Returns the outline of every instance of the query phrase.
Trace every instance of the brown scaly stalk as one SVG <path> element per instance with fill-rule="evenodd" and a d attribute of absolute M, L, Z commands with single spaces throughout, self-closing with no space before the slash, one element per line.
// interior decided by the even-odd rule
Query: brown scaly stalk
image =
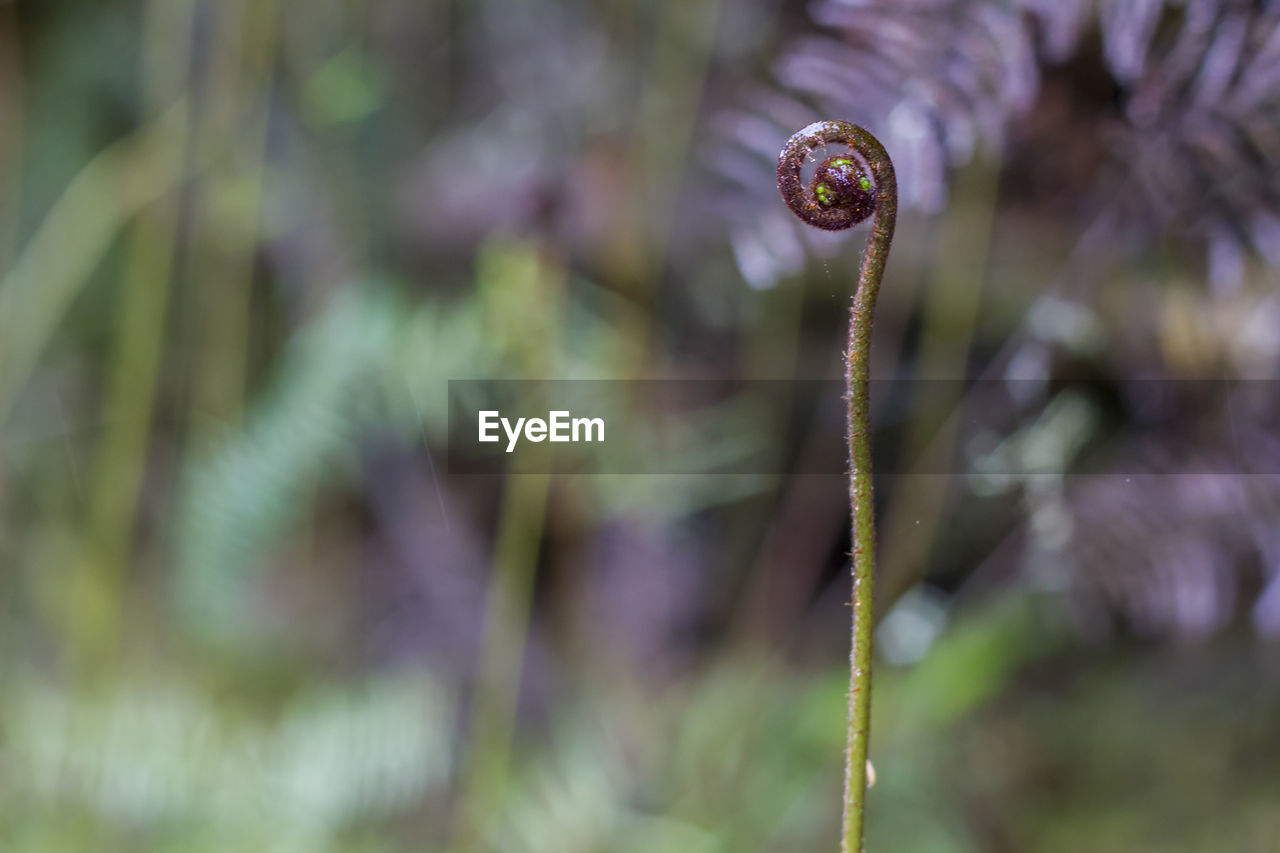
<path fill-rule="evenodd" d="M 868 365 L 875 305 L 893 235 L 897 209 L 897 186 L 892 162 L 880 141 L 860 127 L 845 121 L 820 121 L 803 128 L 789 139 L 779 155 L 777 171 L 779 189 L 790 210 L 805 223 L 827 230 L 845 230 L 872 216 L 872 231 L 865 248 L 851 308 L 845 362 L 850 498 L 852 521 L 852 646 L 841 850 L 845 853 L 861 853 L 866 789 L 872 650 L 872 601 L 875 546 L 874 513 L 869 427 Z M 814 158 L 813 151 L 830 145 L 847 147 L 848 152 L 831 154 L 821 161 L 807 187 L 800 174 L 805 163 Z"/>

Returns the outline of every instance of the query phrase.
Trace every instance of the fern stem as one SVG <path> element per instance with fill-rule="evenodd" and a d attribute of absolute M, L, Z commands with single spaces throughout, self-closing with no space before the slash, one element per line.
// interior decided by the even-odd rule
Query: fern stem
<path fill-rule="evenodd" d="M 863 252 L 857 284 L 850 311 L 845 366 L 849 468 L 849 492 L 852 521 L 852 612 L 849 701 L 841 850 L 845 853 L 861 853 L 864 823 L 870 707 L 875 549 L 874 503 L 869 425 L 869 360 L 875 306 L 895 226 L 897 206 L 896 178 L 891 160 L 880 142 L 865 130 L 847 122 L 829 121 L 814 123 L 791 137 L 779 156 L 778 185 L 789 207 L 804 222 L 828 230 L 844 230 L 872 216 L 872 231 Z M 863 162 L 838 154 L 823 160 L 807 189 L 801 179 L 801 167 L 812 158 L 813 149 L 830 144 L 846 144 Z"/>

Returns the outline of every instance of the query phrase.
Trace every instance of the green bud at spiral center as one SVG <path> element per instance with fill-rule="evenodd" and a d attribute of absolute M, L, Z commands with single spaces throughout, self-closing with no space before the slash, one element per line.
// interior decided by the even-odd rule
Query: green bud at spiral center
<path fill-rule="evenodd" d="M 875 200 L 872 191 L 872 184 L 866 170 L 859 161 L 847 156 L 838 155 L 827 158 L 819 165 L 811 185 L 817 204 L 824 208 L 838 208 L 849 210 L 858 219 L 866 218 L 873 211 Z"/>

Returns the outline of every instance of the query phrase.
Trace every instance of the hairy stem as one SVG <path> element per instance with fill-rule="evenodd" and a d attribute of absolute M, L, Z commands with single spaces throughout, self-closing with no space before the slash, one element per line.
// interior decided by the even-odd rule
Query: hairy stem
<path fill-rule="evenodd" d="M 871 235 L 864 251 L 858 282 L 851 310 L 846 354 L 846 392 L 849 453 L 849 489 L 852 519 L 852 641 L 842 849 L 846 853 L 862 850 L 862 842 L 870 707 L 875 549 L 874 504 L 869 426 L 868 366 L 875 304 L 893 232 L 896 209 L 896 189 L 887 155 L 882 160 L 889 173 L 889 194 L 883 193 L 884 182 L 877 181 L 878 203 Z"/>
<path fill-rule="evenodd" d="M 862 850 L 870 709 L 875 548 L 874 504 L 869 426 L 869 362 L 874 310 L 895 226 L 897 205 L 896 179 L 891 161 L 883 146 L 868 132 L 847 122 L 829 121 L 812 124 L 791 137 L 779 157 L 778 176 L 780 189 L 791 210 L 805 222 L 827 230 L 842 230 L 872 216 L 872 231 L 864 250 L 850 313 L 845 368 L 849 462 L 849 490 L 852 520 L 852 614 L 849 705 L 841 850 L 845 853 L 858 853 Z M 838 154 L 824 159 L 807 189 L 800 178 L 801 166 L 811 158 L 813 149 L 831 144 L 846 144 L 863 163 Z"/>

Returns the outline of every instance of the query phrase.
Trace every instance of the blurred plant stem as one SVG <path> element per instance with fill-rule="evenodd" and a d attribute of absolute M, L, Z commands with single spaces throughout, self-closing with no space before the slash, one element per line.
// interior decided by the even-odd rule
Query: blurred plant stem
<path fill-rule="evenodd" d="M 174 191 L 144 208 L 128 233 L 117 308 L 115 336 L 103 404 L 103 433 L 96 447 L 81 565 L 75 580 L 76 593 L 68 627 L 73 631 L 71 646 L 81 668 L 115 650 L 119 637 L 135 521 L 147 462 L 146 451 L 150 437 L 181 218 L 181 201 Z M 188 87 L 196 0 L 151 0 L 144 14 L 140 101 L 148 117 L 160 116 L 171 103 L 182 104 L 173 118 L 177 129 L 172 142 L 177 160 L 185 160 L 189 154 L 190 109 L 182 97 Z"/>
<path fill-rule="evenodd" d="M 210 167 L 196 190 L 193 214 L 192 264 L 190 271 L 194 333 L 199 349 L 191 401 L 193 417 L 189 427 L 198 445 L 237 425 L 244 400 L 250 347 L 249 320 L 265 166 L 265 154 L 276 39 L 276 3 L 272 0 L 224 0 L 209 7 L 213 11 L 212 38 L 194 133 L 199 160 Z"/>
<path fill-rule="evenodd" d="M 20 46 L 14 4 L 0 4 L 0 187 L 3 191 L 0 195 L 0 270 L 8 269 L 17 245 L 21 202 L 22 153 L 24 144 L 23 81 Z"/>
<path fill-rule="evenodd" d="M 483 824 L 499 809 L 506 787 L 529 625 L 532 595 L 545 517 L 549 483 L 547 468 L 539 466 L 538 456 L 522 455 L 528 467 L 508 472 L 499 520 L 484 613 L 484 637 L 462 774 L 461 797 L 452 849 L 458 852 L 489 850 L 483 835 Z M 536 380 L 556 375 L 564 302 L 565 269 L 546 247 L 535 242 L 492 241 L 482 252 L 476 284 L 490 320 L 485 324 L 498 339 L 512 342 L 507 357 L 515 375 Z M 545 411 L 547 402 L 529 395 L 520 402 L 525 412 Z"/>
<path fill-rule="evenodd" d="M 486 818 L 498 810 L 506 787 L 525 652 L 532 593 L 545 514 L 549 477 L 542 472 L 509 476 L 502 508 L 484 614 L 485 634 L 474 705 L 471 715 L 462 794 L 461 824 L 454 849 L 459 852 L 488 850 L 481 836 L 481 827 Z"/>
<path fill-rule="evenodd" d="M 660 273 L 665 263 L 675 210 L 697 128 L 698 115 L 718 29 L 719 0 L 664 0 L 654 13 L 658 23 L 651 42 L 653 57 L 636 114 L 628 160 L 626 192 L 618 202 L 628 213 L 620 219 L 626 226 L 613 236 L 611 277 L 635 303 L 639 310 L 628 313 L 618 336 L 619 376 L 652 376 L 654 365 L 650 353 L 654 311 Z"/>
<path fill-rule="evenodd" d="M 903 447 L 905 466 L 936 472 L 960 470 L 954 466 L 955 442 L 960 419 L 953 416 L 965 398 L 963 386 L 985 279 L 999 185 L 999 169 L 980 159 L 955 173 L 951 204 L 947 206 L 939 234 L 932 279 L 924 293 L 923 323 L 920 337 L 921 345 L 913 375 L 921 380 L 948 380 L 941 386 L 950 392 L 944 397 L 930 390 L 932 416 L 912 419 Z M 930 547 L 935 540 L 947 497 L 950 474 L 919 474 L 898 478 L 898 486 L 885 511 L 883 543 L 877 597 L 885 604 L 880 614 L 923 577 Z"/>
<path fill-rule="evenodd" d="M 799 619 L 819 577 L 826 554 L 843 528 L 845 518 L 838 487 L 833 490 L 825 478 L 803 474 L 788 476 L 778 484 L 778 500 L 766 508 L 767 516 L 761 519 L 765 531 L 755 552 L 742 605 L 738 610 L 734 633 L 756 653 L 768 653 L 786 639 L 786 632 Z M 747 377 L 793 380 L 802 327 L 805 290 L 798 281 L 795 286 L 781 286 L 757 294 L 746 303 L 757 306 L 757 316 L 742 321 L 742 328 L 757 332 L 746 342 Z M 816 425 L 805 439 L 800 458 L 813 461 L 825 431 Z M 761 417 L 784 417 L 790 406 L 781 406 Z M 786 423 L 777 423 L 772 428 L 786 429 Z"/>
<path fill-rule="evenodd" d="M 25 385 L 55 329 L 125 225 L 135 214 L 174 188 L 183 175 L 180 141 L 183 135 L 186 99 L 169 108 L 159 119 L 103 150 L 81 169 L 35 231 L 0 282 L 0 424 L 6 421 L 17 395 Z"/>

